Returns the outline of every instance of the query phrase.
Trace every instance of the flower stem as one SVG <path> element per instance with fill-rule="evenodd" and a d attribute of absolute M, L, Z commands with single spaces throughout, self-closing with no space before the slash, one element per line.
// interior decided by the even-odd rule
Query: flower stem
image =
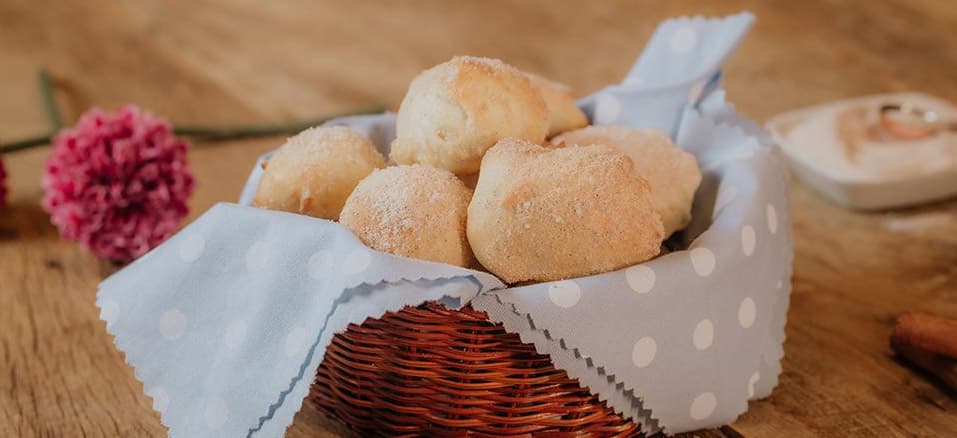
<path fill-rule="evenodd" d="M 294 134 L 310 127 L 317 126 L 331 119 L 348 116 L 378 113 L 384 111 L 384 107 L 372 107 L 351 112 L 323 117 L 315 119 L 274 124 L 244 125 L 228 127 L 182 126 L 174 127 L 174 133 L 181 136 L 194 138 L 201 141 L 220 141 L 234 139 L 258 137 L 266 137 L 287 134 Z M 4 154 L 49 144 L 52 137 L 59 129 L 59 127 L 50 134 L 28 138 L 0 145 L 0 154 Z M 55 124 L 53 116 L 51 116 L 51 123 Z"/>
<path fill-rule="evenodd" d="M 51 126 L 51 133 L 54 134 L 60 130 L 63 125 L 62 120 L 55 97 L 51 78 L 49 74 L 44 68 L 39 71 L 38 78 L 40 92 L 47 118 Z"/>
<path fill-rule="evenodd" d="M 276 124 L 267 124 L 245 125 L 226 127 L 180 126 L 174 126 L 174 133 L 182 136 L 193 137 L 197 139 L 211 141 L 255 137 L 271 136 L 297 133 L 308 128 L 320 125 L 329 120 L 336 118 L 348 116 L 379 113 L 385 111 L 384 107 L 370 107 L 338 115 L 323 117 L 317 119 L 287 122 Z"/>
<path fill-rule="evenodd" d="M 35 147 L 45 145 L 50 143 L 50 135 L 44 135 L 24 139 L 0 145 L 0 155 L 21 150 L 29 149 Z"/>
<path fill-rule="evenodd" d="M 39 90 L 46 115 L 50 126 L 50 130 L 49 134 L 23 139 L 5 144 L 0 144 L 0 154 L 23 150 L 50 143 L 51 138 L 62 128 L 62 118 L 59 112 L 53 89 L 52 80 L 47 70 L 41 69 L 38 73 L 37 77 Z"/>

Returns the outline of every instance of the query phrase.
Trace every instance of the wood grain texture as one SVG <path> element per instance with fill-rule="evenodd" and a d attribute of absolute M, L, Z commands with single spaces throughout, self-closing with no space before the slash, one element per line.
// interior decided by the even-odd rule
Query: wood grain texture
<path fill-rule="evenodd" d="M 621 79 L 660 19 L 681 14 L 720 15 L 748 8 L 758 16 L 756 27 L 727 65 L 727 90 L 739 109 L 757 120 L 803 105 L 882 91 L 919 90 L 957 101 L 957 38 L 957 7 L 952 0 L 660 2 L 464 2 L 418 1 L 405 3 L 329 1 L 274 2 L 157 0 L 61 2 L 2 0 L 0 8 L 0 142 L 46 130 L 33 76 L 42 65 L 51 70 L 67 121 L 93 104 L 110 108 L 131 101 L 182 124 L 290 120 L 382 103 L 396 108 L 412 75 L 455 54 L 491 55 L 567 83 L 584 94 Z M 921 374 L 893 359 L 887 339 L 896 313 L 919 309 L 957 318 L 957 201 L 894 212 L 863 214 L 839 209 L 794 181 L 792 207 L 796 249 L 795 272 L 782 381 L 770 399 L 757 402 L 733 426 L 694 435 L 764 437 L 789 436 L 957 436 L 957 402 Z M 10 177 L 11 206 L 0 213 L 0 437 L 165 436 L 166 432 L 98 318 L 93 299 L 97 283 L 114 269 L 71 243 L 61 242 L 40 207 L 40 175 L 45 149 L 4 156 Z M 196 144 L 190 158 L 200 186 L 191 201 L 192 219 L 215 202 L 233 200 L 257 155 L 278 145 L 280 137 L 212 145 Z M 328 436 L 327 421 L 308 409 L 299 414 L 287 437 Z"/>

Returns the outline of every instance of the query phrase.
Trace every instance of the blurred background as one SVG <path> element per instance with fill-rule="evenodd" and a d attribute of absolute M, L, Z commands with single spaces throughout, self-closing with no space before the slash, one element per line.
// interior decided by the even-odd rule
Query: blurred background
<path fill-rule="evenodd" d="M 423 69 L 461 53 L 494 57 L 569 84 L 582 96 L 622 79 L 660 20 L 681 14 L 723 15 L 746 9 L 758 15 L 755 28 L 726 65 L 726 87 L 740 111 L 760 121 L 784 110 L 843 97 L 893 90 L 923 90 L 951 99 L 957 98 L 957 81 L 952 80 L 957 63 L 957 51 L 941 40 L 952 36 L 957 12 L 950 1 L 742 1 L 708 2 L 610 1 L 586 3 L 571 1 L 394 2 L 376 1 L 127 1 L 39 2 L 31 0 L 0 0 L 0 139 L 14 139 L 44 131 L 46 124 L 33 81 L 40 67 L 51 70 L 67 123 L 94 104 L 110 109 L 132 102 L 181 124 L 229 124 L 311 117 L 380 103 L 396 109 L 411 78 Z M 241 173 L 230 169 L 209 169 L 239 185 Z M 211 200 L 201 185 L 194 201 L 204 206 Z M 31 166 L 11 166 L 14 181 Z M 21 187 L 10 196 L 33 196 Z"/>

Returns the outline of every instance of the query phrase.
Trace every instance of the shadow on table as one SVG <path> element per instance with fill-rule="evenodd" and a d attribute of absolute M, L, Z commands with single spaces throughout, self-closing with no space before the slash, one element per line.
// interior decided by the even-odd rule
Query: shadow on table
<path fill-rule="evenodd" d="M 0 242 L 18 239 L 32 239 L 57 235 L 55 229 L 51 224 L 49 216 L 42 208 L 38 202 L 31 202 L 20 200 L 15 200 L 0 209 Z"/>

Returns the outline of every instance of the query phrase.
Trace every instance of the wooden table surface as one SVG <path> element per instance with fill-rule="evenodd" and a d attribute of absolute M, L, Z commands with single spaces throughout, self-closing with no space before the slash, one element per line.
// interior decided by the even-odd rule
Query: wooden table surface
<path fill-rule="evenodd" d="M 378 104 L 396 108 L 412 75 L 457 53 L 494 56 L 567 83 L 583 95 L 622 78 L 660 19 L 685 14 L 720 15 L 748 8 L 759 17 L 753 32 L 727 64 L 727 90 L 739 109 L 760 122 L 781 111 L 834 99 L 886 91 L 919 90 L 957 101 L 957 6 L 952 0 L 688 2 L 441 2 L 369 2 L 151 1 L 40 2 L 29 0 L 2 0 L 0 8 L 0 142 L 42 132 L 47 128 L 34 80 L 40 66 L 51 70 L 60 104 L 69 122 L 93 104 L 111 108 L 130 101 L 179 123 L 225 124 L 296 119 Z M 900 211 L 868 214 L 849 212 L 826 202 L 795 180 L 792 207 L 796 249 L 794 282 L 781 383 L 769 399 L 757 402 L 734 425 L 698 435 L 762 437 L 791 436 L 957 436 L 957 401 L 926 377 L 896 360 L 888 348 L 888 333 L 895 315 L 904 310 L 926 310 L 957 318 L 957 201 Z M 93 301 L 97 283 L 115 269 L 72 243 L 62 241 L 39 206 L 41 165 L 48 149 L 42 148 L 3 156 L 9 173 L 10 206 L 0 213 L 0 436 L 165 436 L 166 432 L 98 317 Z M 281 137 L 212 144 L 196 143 L 190 158 L 199 186 L 191 201 L 191 220 L 217 201 L 233 201 L 257 155 L 279 145 Z M 327 434 L 323 419 L 307 409 L 297 417 L 289 438 Z"/>

